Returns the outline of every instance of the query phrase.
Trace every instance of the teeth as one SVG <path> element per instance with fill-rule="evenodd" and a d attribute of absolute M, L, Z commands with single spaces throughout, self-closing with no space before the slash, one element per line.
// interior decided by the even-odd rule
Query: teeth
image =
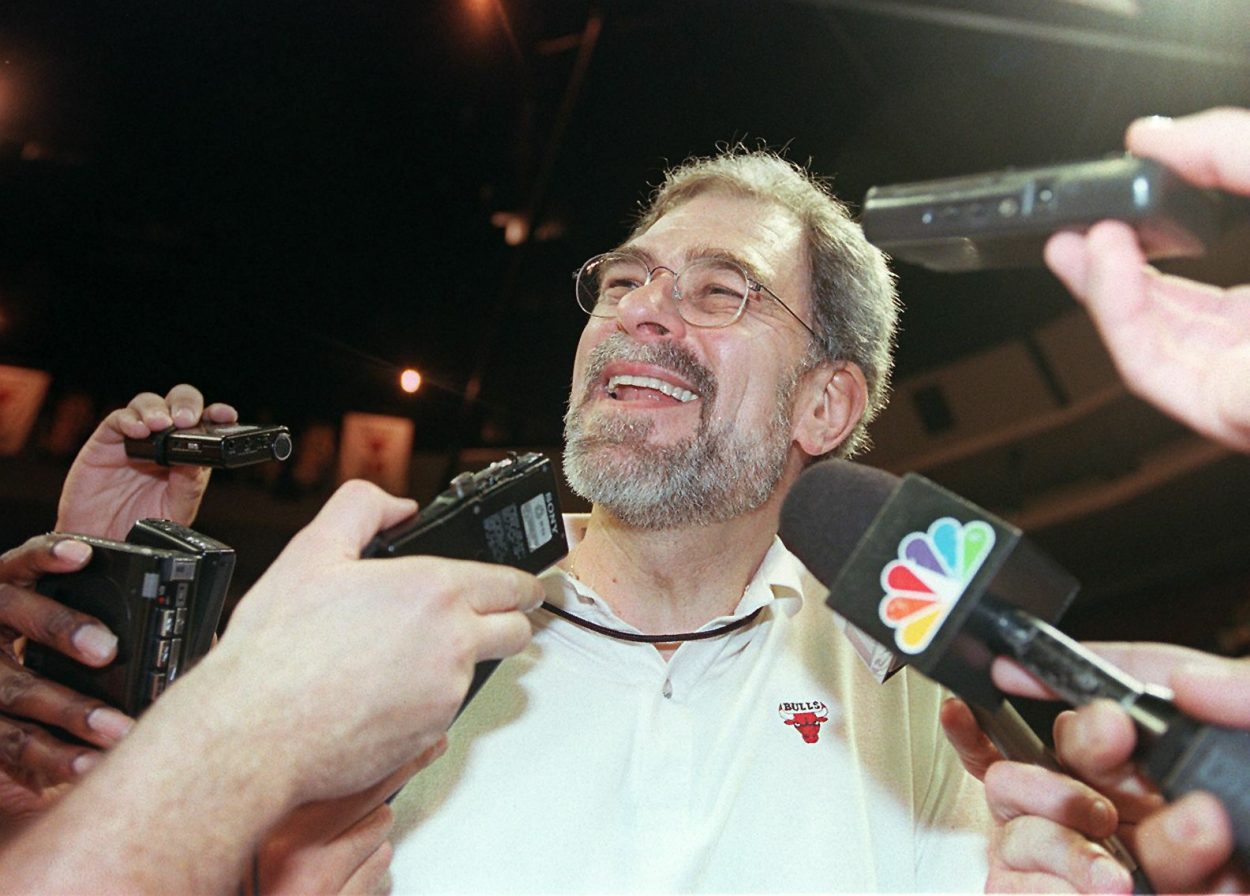
<path fill-rule="evenodd" d="M 688 402 L 697 398 L 696 394 L 657 378 L 631 375 L 618 375 L 610 378 L 608 385 L 608 391 L 613 394 L 620 385 L 633 386 L 653 389 L 683 402 Z"/>

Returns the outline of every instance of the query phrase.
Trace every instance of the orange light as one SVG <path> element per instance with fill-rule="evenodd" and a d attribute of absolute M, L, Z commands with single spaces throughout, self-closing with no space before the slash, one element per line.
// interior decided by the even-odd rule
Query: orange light
<path fill-rule="evenodd" d="M 483 24 L 488 23 L 492 15 L 492 0 L 467 0 L 466 5 L 471 16 L 479 23 Z"/>
<path fill-rule="evenodd" d="M 422 378 L 418 371 L 411 368 L 404 369 L 400 376 L 400 385 L 404 392 L 411 394 L 416 393 L 421 386 Z"/>

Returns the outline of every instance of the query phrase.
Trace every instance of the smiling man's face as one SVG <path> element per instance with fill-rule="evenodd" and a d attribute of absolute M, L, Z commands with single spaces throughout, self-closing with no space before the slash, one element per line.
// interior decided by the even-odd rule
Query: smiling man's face
<path fill-rule="evenodd" d="M 753 293 L 742 318 L 727 328 L 698 328 L 683 321 L 672 296 L 672 275 L 658 270 L 651 283 L 623 297 L 613 318 L 590 318 L 578 345 L 566 430 L 565 469 L 573 489 L 632 525 L 647 529 L 720 522 L 756 508 L 773 493 L 791 449 L 793 399 L 810 336 L 786 311 L 762 293 Z M 719 193 L 705 193 L 676 207 L 624 247 L 646 258 L 648 265 L 678 270 L 694 258 L 711 255 L 731 258 L 784 299 L 801 317 L 810 318 L 806 261 L 800 224 L 776 204 Z"/>

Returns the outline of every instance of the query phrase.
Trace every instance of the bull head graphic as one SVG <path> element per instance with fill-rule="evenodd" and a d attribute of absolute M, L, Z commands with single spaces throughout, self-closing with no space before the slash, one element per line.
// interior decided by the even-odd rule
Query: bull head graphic
<path fill-rule="evenodd" d="M 805 743 L 814 743 L 818 741 L 821 724 L 828 721 L 828 709 L 822 702 L 807 702 L 805 703 L 781 703 L 778 708 L 779 714 L 786 725 L 792 726 L 800 733 Z"/>

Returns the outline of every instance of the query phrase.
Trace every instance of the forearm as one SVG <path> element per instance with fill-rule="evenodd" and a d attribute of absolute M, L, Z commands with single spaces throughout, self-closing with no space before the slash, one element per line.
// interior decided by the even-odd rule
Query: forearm
<path fill-rule="evenodd" d="M 207 657 L 199 670 L 171 688 L 109 757 L 43 819 L 0 854 L 4 873 L 0 892 L 225 893 L 239 881 L 260 837 L 292 807 L 295 787 L 280 756 L 280 744 L 266 742 L 265 727 L 247 716 L 248 687 L 234 677 L 224 656 L 211 665 Z"/>

